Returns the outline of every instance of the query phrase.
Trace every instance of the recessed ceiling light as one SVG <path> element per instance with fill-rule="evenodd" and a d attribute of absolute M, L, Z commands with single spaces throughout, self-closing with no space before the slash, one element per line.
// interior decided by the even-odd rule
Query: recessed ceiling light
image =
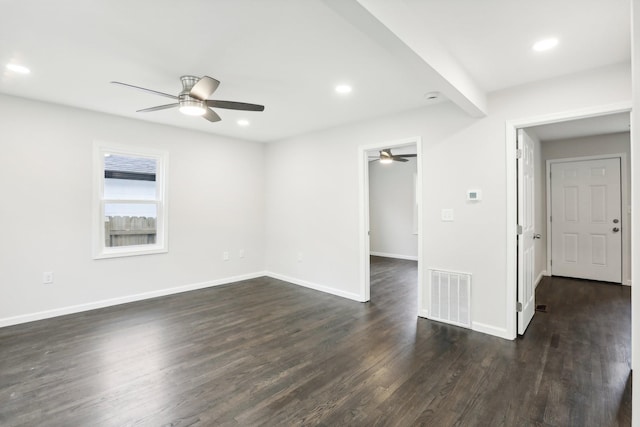
<path fill-rule="evenodd" d="M 240 126 L 247 126 L 251 123 L 247 120 L 245 119 L 241 119 L 237 121 L 237 124 Z"/>
<path fill-rule="evenodd" d="M 533 50 L 538 51 L 543 51 L 551 49 L 557 45 L 558 43 L 558 39 L 554 38 L 551 38 L 547 39 L 541 40 L 537 42 L 532 46 Z"/>
<path fill-rule="evenodd" d="M 350 85 L 342 84 L 335 87 L 335 91 L 340 94 L 347 94 L 351 92 L 352 91 L 352 87 Z"/>
<path fill-rule="evenodd" d="M 22 74 L 29 74 L 30 72 L 29 68 L 26 67 L 18 64 L 12 63 L 6 64 L 6 68 L 11 71 L 14 72 Z"/>

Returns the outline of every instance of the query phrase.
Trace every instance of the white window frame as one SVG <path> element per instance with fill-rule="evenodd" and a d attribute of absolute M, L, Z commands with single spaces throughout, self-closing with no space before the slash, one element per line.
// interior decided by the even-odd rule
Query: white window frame
<path fill-rule="evenodd" d="M 168 252 L 168 217 L 167 186 L 168 152 L 139 146 L 124 145 L 98 141 L 94 141 L 93 150 L 93 172 L 94 176 L 93 195 L 93 258 L 98 259 L 155 254 Z M 105 182 L 104 164 L 105 154 L 111 154 L 136 157 L 152 158 L 157 161 L 156 180 L 156 200 L 104 199 L 104 186 Z M 105 205 L 109 203 L 122 203 L 153 204 L 157 206 L 156 231 L 156 242 L 152 244 L 111 247 L 105 246 Z"/>

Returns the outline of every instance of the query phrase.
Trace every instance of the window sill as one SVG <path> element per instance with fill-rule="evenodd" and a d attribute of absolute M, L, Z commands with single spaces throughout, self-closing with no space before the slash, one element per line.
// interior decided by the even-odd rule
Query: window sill
<path fill-rule="evenodd" d="M 168 252 L 168 249 L 163 247 L 145 247 L 147 248 L 139 247 L 132 246 L 130 247 L 124 247 L 116 249 L 112 248 L 97 254 L 94 254 L 93 259 L 99 259 L 114 258 L 136 256 L 166 253 Z"/>

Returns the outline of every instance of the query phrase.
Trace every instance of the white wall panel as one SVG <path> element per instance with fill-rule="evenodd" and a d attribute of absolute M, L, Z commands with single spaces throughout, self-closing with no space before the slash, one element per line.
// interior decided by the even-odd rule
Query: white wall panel
<path fill-rule="evenodd" d="M 0 320 L 108 300 L 122 300 L 132 295 L 161 294 L 163 290 L 244 275 L 264 270 L 264 145 L 92 112 L 0 95 L 0 193 L 3 199 L 0 205 L 0 223 L 4 227 L 0 242 Z M 92 144 L 96 140 L 168 150 L 169 253 L 113 259 L 94 260 L 91 253 L 92 187 Z M 42 273 L 53 270 L 55 282 L 50 285 L 42 285 Z M 231 257 L 229 261 L 222 261 L 223 250 L 229 250 Z M 237 257 L 240 249 L 244 250 L 244 258 Z"/>
<path fill-rule="evenodd" d="M 607 253 L 606 249 L 607 245 L 607 240 L 605 235 L 597 235 L 595 234 L 590 236 L 591 241 L 589 246 L 591 255 L 591 264 L 602 265 L 607 265 Z"/>
<path fill-rule="evenodd" d="M 359 267 L 358 146 L 421 136 L 423 145 L 423 265 L 454 271 L 466 271 L 474 275 L 474 286 L 471 305 L 473 322 L 485 326 L 485 330 L 506 331 L 507 324 L 506 299 L 506 279 L 506 191 L 505 121 L 630 100 L 630 72 L 627 63 L 569 77 L 540 82 L 494 93 L 489 96 L 489 116 L 474 120 L 449 103 L 291 138 L 267 145 L 267 269 L 288 276 L 358 294 L 361 273 Z M 483 201 L 471 203 L 466 200 L 466 191 L 471 188 L 483 190 Z M 443 208 L 455 210 L 454 222 L 442 222 L 440 214 Z M 326 152 L 341 152 L 340 156 L 327 160 Z M 295 255 L 304 252 L 304 258 L 300 263 Z"/>
<path fill-rule="evenodd" d="M 579 196 L 578 187 L 572 186 L 567 186 L 563 188 L 564 196 L 564 206 L 563 211 L 564 221 L 569 222 L 577 222 L 579 219 L 579 211 L 578 207 L 579 203 Z"/>

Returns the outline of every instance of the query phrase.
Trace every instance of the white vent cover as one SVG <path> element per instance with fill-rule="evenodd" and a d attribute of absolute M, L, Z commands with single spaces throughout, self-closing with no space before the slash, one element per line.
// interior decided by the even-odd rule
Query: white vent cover
<path fill-rule="evenodd" d="M 429 318 L 451 324 L 468 328 L 471 328 L 470 309 L 471 274 L 429 269 L 429 291 L 430 299 Z"/>

